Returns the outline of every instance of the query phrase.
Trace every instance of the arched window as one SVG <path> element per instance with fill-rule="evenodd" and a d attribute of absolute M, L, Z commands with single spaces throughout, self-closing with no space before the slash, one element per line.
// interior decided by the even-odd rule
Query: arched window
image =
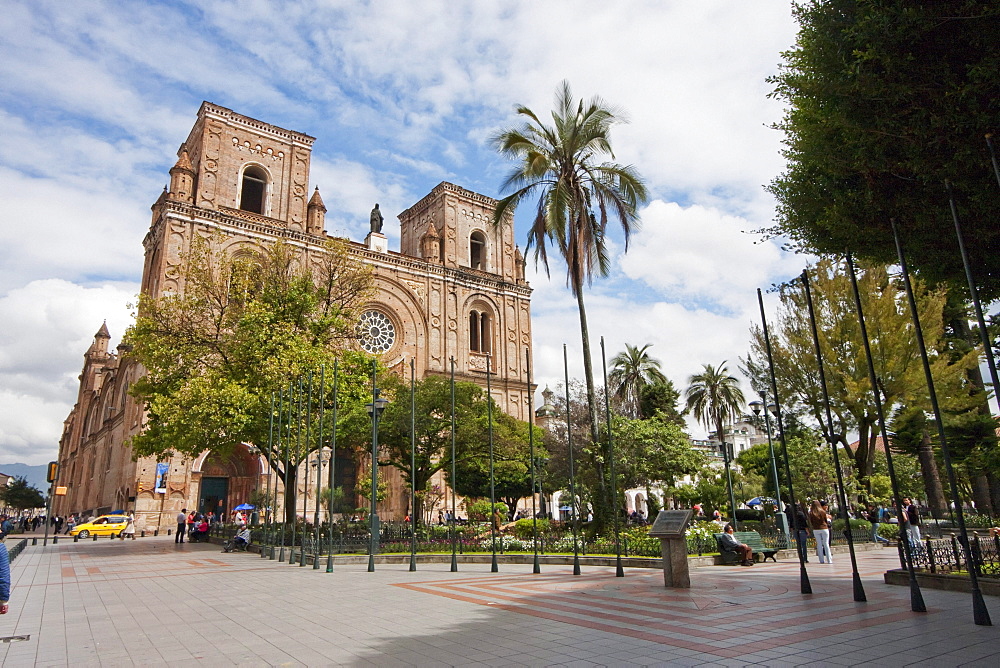
<path fill-rule="evenodd" d="M 264 214 L 268 179 L 267 173 L 261 168 L 255 165 L 250 165 L 243 171 L 240 196 L 240 209 L 259 214 Z"/>
<path fill-rule="evenodd" d="M 470 235 L 470 266 L 472 269 L 485 270 L 487 265 L 486 258 L 486 239 L 482 232 L 476 231 Z"/>
<path fill-rule="evenodd" d="M 476 311 L 471 311 L 469 319 L 469 331 L 470 351 L 489 354 L 492 348 L 491 344 L 492 340 L 492 319 L 488 313 Z"/>

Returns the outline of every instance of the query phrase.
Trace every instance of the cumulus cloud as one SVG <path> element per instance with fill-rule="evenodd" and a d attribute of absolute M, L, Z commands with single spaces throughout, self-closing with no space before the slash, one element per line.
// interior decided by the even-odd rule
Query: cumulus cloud
<path fill-rule="evenodd" d="M 797 261 L 781 251 L 774 242 L 758 242 L 745 232 L 751 224 L 744 218 L 699 205 L 684 207 L 672 202 L 655 201 L 642 212 L 643 228 L 635 237 L 633 247 L 621 260 L 621 268 L 628 277 L 641 281 L 662 295 L 687 303 L 701 303 L 712 309 L 738 311 L 751 301 L 756 288 L 767 284 L 769 277 L 782 272 L 794 272 L 792 265 Z"/>
<path fill-rule="evenodd" d="M 77 399 L 78 377 L 83 364 L 83 356 L 105 319 L 112 337 L 111 350 L 117 344 L 131 320 L 128 306 L 138 292 L 139 284 L 109 283 L 88 289 L 62 279 L 46 279 L 31 282 L 0 297 L 0 320 L 8 324 L 0 332 L 0 401 L 5 408 L 0 414 L 0 462 L 41 463 L 55 458 L 63 421 Z"/>

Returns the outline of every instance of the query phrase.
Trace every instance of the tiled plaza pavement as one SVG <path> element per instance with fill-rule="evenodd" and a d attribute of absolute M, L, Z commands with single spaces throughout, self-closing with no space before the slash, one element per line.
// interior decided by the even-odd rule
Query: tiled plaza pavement
<path fill-rule="evenodd" d="M 448 564 L 420 564 L 415 573 L 403 565 L 378 565 L 376 573 L 366 573 L 366 564 L 338 564 L 333 574 L 258 558 L 252 554 L 223 554 L 215 545 L 175 545 L 169 536 L 125 542 L 105 540 L 30 547 L 13 564 L 14 590 L 10 614 L 0 618 L 0 636 L 29 635 L 31 639 L 0 644 L 0 660 L 4 666 L 123 665 L 341 665 L 388 666 L 487 665 L 491 666 L 544 665 L 814 666 L 835 665 L 911 666 L 1000 666 L 1000 629 L 974 626 L 969 595 L 923 590 L 929 613 L 910 613 L 908 589 L 883 585 L 880 574 L 896 562 L 893 549 L 859 554 L 868 603 L 853 603 L 848 555 L 839 555 L 836 565 L 809 564 L 814 595 L 799 594 L 797 562 L 739 567 L 706 567 L 693 570 L 691 590 L 665 590 L 661 572 L 627 568 L 625 578 L 615 578 L 613 569 L 584 566 L 582 576 L 573 576 L 569 567 L 543 567 L 542 575 L 532 575 L 530 566 L 501 564 L 499 574 L 490 574 L 488 565 L 460 564 L 460 573 L 450 573 Z M 1000 626 L 999 600 L 986 597 L 993 619 Z"/>

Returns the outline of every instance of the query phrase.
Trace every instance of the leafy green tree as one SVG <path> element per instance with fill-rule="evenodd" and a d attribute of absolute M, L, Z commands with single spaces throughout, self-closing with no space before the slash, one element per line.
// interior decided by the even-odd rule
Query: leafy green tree
<path fill-rule="evenodd" d="M 727 478 L 731 478 L 731 460 L 725 441 L 724 427 L 727 422 L 731 422 L 742 413 L 745 400 L 737 378 L 729 374 L 725 360 L 717 367 L 705 364 L 701 373 L 690 376 L 689 385 L 685 393 L 687 407 L 697 420 L 710 429 L 715 428 L 717 437 L 725 453 L 725 467 Z M 730 488 L 731 511 L 735 515 L 736 505 Z"/>
<path fill-rule="evenodd" d="M 652 486 L 661 484 L 667 488 L 673 488 L 677 479 L 698 472 L 706 463 L 705 455 L 691 447 L 689 438 L 678 425 L 659 412 L 656 416 L 643 420 L 617 416 L 612 420 L 612 432 L 614 436 L 614 454 L 616 462 L 616 472 L 619 476 L 618 489 L 620 493 L 629 488 L 645 487 L 647 500 L 655 498 L 649 491 Z M 652 516 L 652 508 L 647 516 Z"/>
<path fill-rule="evenodd" d="M 644 386 L 640 391 L 640 414 L 645 417 L 651 417 L 660 414 L 684 430 L 686 424 L 684 413 L 677 407 L 680 399 L 680 393 L 668 378 L 664 383 L 656 383 Z"/>
<path fill-rule="evenodd" d="M 182 294 L 141 295 L 136 320 L 124 339 L 147 372 L 129 391 L 143 401 L 148 415 L 146 429 L 129 441 L 137 456 L 162 456 L 175 451 L 193 458 L 209 448 L 226 458 L 244 443 L 256 444 L 284 484 L 287 520 L 294 521 L 293 495 L 298 468 L 310 452 L 319 446 L 317 412 L 308 410 L 308 394 L 311 390 L 314 406 L 332 403 L 332 370 L 336 359 L 340 362 L 339 401 L 363 396 L 370 364 L 364 356 L 351 351 L 359 309 L 372 288 L 371 271 L 351 258 L 344 242 L 331 241 L 312 262 L 299 264 L 297 251 L 282 242 L 237 258 L 212 249 L 211 239 L 193 244 L 178 278 L 184 287 Z M 280 423 L 272 449 L 267 447 L 274 423 Z M 320 388 L 320 369 L 325 366 L 325 387 Z M 271 402 L 277 394 L 281 415 Z M 289 456 L 285 467 L 285 446 Z"/>
<path fill-rule="evenodd" d="M 509 511 L 507 516 L 513 516 L 519 500 L 531 494 L 531 463 L 528 431 L 530 427 L 527 422 L 523 422 L 494 409 L 494 491 L 497 499 L 505 503 Z M 487 433 L 481 437 L 463 443 L 456 466 L 455 490 L 459 494 L 472 497 L 490 498 L 489 447 Z M 546 458 L 548 453 L 543 446 L 543 431 L 535 426 L 535 458 Z"/>
<path fill-rule="evenodd" d="M 781 72 L 771 80 L 775 87 L 773 95 L 786 103 L 789 111 L 777 127 L 785 133 L 787 170 L 769 186 L 778 201 L 777 225 L 770 232 L 787 237 L 800 249 L 821 254 L 851 252 L 880 264 L 897 261 L 889 220 L 896 219 L 912 266 L 931 284 L 944 281 L 964 292 L 966 279 L 953 233 L 944 181 L 953 183 L 965 233 L 979 288 L 987 301 L 1000 297 L 1000 257 L 992 250 L 1000 246 L 1000 228 L 996 224 L 995 187 L 984 136 L 997 130 L 1000 5 L 969 0 L 858 2 L 851 0 L 812 0 L 792 6 L 800 28 L 795 47 L 785 53 Z"/>
<path fill-rule="evenodd" d="M 45 506 L 45 498 L 40 490 L 29 484 L 26 478 L 22 476 L 16 476 L 7 487 L 0 488 L 0 501 L 4 506 L 18 510 L 41 508 Z"/>
<path fill-rule="evenodd" d="M 660 361 L 652 357 L 647 351 L 653 344 L 646 344 L 640 348 L 626 343 L 626 350 L 617 354 L 611 361 L 612 368 L 608 379 L 614 389 L 613 394 L 620 402 L 625 412 L 633 417 L 648 417 L 642 411 L 641 395 L 645 388 L 655 385 L 665 385 L 669 382 L 662 372 Z"/>
<path fill-rule="evenodd" d="M 850 280 L 842 263 L 824 259 L 809 274 L 836 435 L 858 431 L 858 447 L 844 446 L 854 465 L 859 484 L 866 489 L 873 470 L 877 439 L 877 415 L 869 381 L 868 368 Z M 928 406 L 925 378 L 909 312 L 894 277 L 882 265 L 862 265 L 857 278 L 882 398 L 887 410 L 903 402 L 915 401 L 920 407 Z M 769 327 L 777 383 L 783 408 L 805 413 L 829 439 L 805 294 L 800 280 L 780 287 L 780 307 Z M 947 351 L 943 315 L 946 294 L 941 290 L 928 290 L 921 281 L 915 281 L 914 290 L 925 339 L 932 355 L 935 383 L 968 398 L 966 372 L 976 362 L 974 353 L 954 355 Z M 762 328 L 751 327 L 751 353 L 745 365 L 757 384 L 768 388 L 766 351 Z M 932 457 L 924 462 L 928 490 L 934 489 L 933 479 L 939 477 Z"/>
<path fill-rule="evenodd" d="M 557 92 L 551 125 L 545 123 L 529 107 L 517 106 L 517 113 L 527 119 L 522 126 L 503 130 L 491 139 L 499 154 L 519 162 L 503 183 L 501 190 L 512 193 L 499 201 L 494 218 L 494 225 L 510 224 L 513 213 L 524 199 L 538 195 L 536 211 L 529 234 L 527 247 L 534 247 L 536 263 L 540 258 L 548 274 L 548 245 L 552 244 L 566 262 L 569 287 L 576 298 L 580 319 L 590 436 L 594 444 L 599 443 L 597 399 L 583 289 L 595 272 L 602 277 L 608 274 L 610 263 L 606 242 L 609 218 L 618 220 L 624 233 L 627 250 L 630 235 L 640 227 L 637 209 L 649 199 L 644 181 L 633 167 L 611 162 L 597 162 L 604 155 L 614 157 L 610 141 L 610 128 L 624 120 L 621 114 L 598 97 L 586 102 L 574 100 L 568 82 L 563 82 Z M 608 520 L 605 472 L 602 457 L 594 460 L 599 470 L 599 494 L 594 516 L 600 526 Z"/>
<path fill-rule="evenodd" d="M 432 375 L 415 382 L 413 424 L 415 428 L 415 480 L 411 480 L 411 404 L 410 383 L 393 373 L 384 373 L 377 378 L 382 397 L 390 400 L 379 421 L 379 466 L 394 466 L 408 484 L 414 484 L 418 491 L 425 490 L 431 478 L 440 470 L 450 468 L 451 454 L 451 383 L 449 377 Z M 455 382 L 456 448 L 469 448 L 471 443 L 485 440 L 487 431 L 487 405 L 484 391 L 474 383 Z M 370 451 L 372 430 L 371 418 L 363 407 L 345 417 L 338 442 L 358 451 Z M 417 494 L 416 517 L 423 518 L 422 495 Z M 369 388 L 366 401 L 371 402 L 371 392 Z"/>
<path fill-rule="evenodd" d="M 872 261 L 891 264 L 897 260 L 889 221 L 896 220 L 912 268 L 931 285 L 946 284 L 958 308 L 947 319 L 971 347 L 979 344 L 969 325 L 966 277 L 952 226 L 945 181 L 951 182 L 977 289 L 987 303 L 1000 297 L 1000 260 L 993 249 L 1000 245 L 1000 228 L 995 224 L 996 188 L 986 137 L 996 132 L 1000 62 L 1000 5 L 969 0 L 941 0 L 932 3 L 813 0 L 793 7 L 800 29 L 796 47 L 784 54 L 783 70 L 773 79 L 774 95 L 787 103 L 788 112 L 777 128 L 784 131 L 788 169 L 769 186 L 778 201 L 777 224 L 768 232 L 792 239 L 794 247 L 819 254 L 852 253 Z M 990 464 L 1000 457 L 995 447 L 981 441 L 979 454 L 969 462 L 978 507 L 1000 509 L 1000 478 Z M 981 391 L 985 389 L 978 368 L 969 369 L 970 383 Z M 979 409 L 984 427 L 992 414 L 984 400 Z"/>
<path fill-rule="evenodd" d="M 813 431 L 791 438 L 786 438 L 788 453 L 797 500 L 806 501 L 813 499 L 833 499 L 836 495 L 837 479 L 831 449 L 817 432 Z M 845 480 L 850 478 L 846 475 Z"/>
<path fill-rule="evenodd" d="M 773 476 L 770 453 L 770 449 L 767 443 L 758 443 L 745 449 L 737 456 L 735 461 L 744 472 L 749 472 L 763 479 L 763 490 L 765 495 L 771 498 L 776 498 L 775 493 Z M 775 461 L 781 460 L 780 449 L 775 448 Z M 783 494 L 781 499 L 788 499 L 787 495 Z M 779 479 L 783 476 L 779 469 Z"/>

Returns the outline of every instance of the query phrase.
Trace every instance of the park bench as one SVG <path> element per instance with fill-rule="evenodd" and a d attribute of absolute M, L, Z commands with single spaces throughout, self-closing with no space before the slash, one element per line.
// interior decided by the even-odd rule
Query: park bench
<path fill-rule="evenodd" d="M 754 554 L 761 554 L 763 562 L 769 558 L 776 562 L 775 556 L 778 550 L 775 548 L 770 548 L 765 546 L 759 533 L 755 531 L 740 531 L 733 534 L 737 541 L 750 546 Z M 718 533 L 713 535 L 717 542 L 723 560 L 723 564 L 731 564 L 739 561 L 739 555 L 735 552 L 731 551 L 727 551 L 722 548 L 721 537 L 724 534 Z"/>

